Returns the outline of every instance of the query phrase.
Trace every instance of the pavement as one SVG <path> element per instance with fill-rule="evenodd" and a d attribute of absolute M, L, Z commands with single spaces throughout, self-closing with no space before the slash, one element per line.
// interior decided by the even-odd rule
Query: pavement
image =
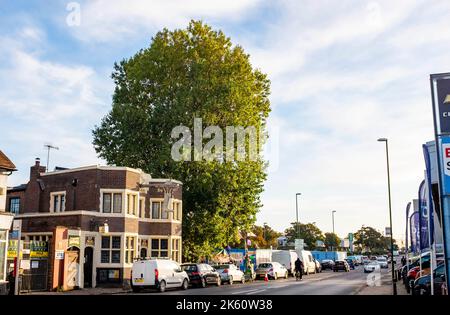
<path fill-rule="evenodd" d="M 168 290 L 164 293 L 160 293 L 153 290 L 144 291 L 138 294 L 145 295 L 227 295 L 231 296 L 236 295 L 392 295 L 392 284 L 390 280 L 390 273 L 388 269 L 381 270 L 379 277 L 372 274 L 364 274 L 362 266 L 359 266 L 349 272 L 340 272 L 336 273 L 329 270 L 314 275 L 304 276 L 302 281 L 296 281 L 295 278 L 272 280 L 266 282 L 262 280 L 258 280 L 251 283 L 230 285 L 226 284 L 219 286 L 209 286 L 205 288 L 191 288 L 188 290 Z M 60 293 L 61 292 L 35 292 L 29 294 L 36 295 L 111 295 L 136 294 L 122 288 L 93 288 L 91 289 L 83 289 Z M 399 283 L 398 288 L 399 294 L 406 293 L 401 283 Z"/>

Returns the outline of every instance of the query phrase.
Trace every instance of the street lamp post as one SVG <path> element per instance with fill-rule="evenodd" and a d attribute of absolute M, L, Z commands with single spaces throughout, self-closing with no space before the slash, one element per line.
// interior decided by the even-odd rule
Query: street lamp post
<path fill-rule="evenodd" d="M 381 138 L 377 140 L 380 142 L 385 142 L 386 154 L 387 170 L 388 190 L 389 208 L 390 230 L 390 241 L 391 249 L 390 247 L 391 255 L 391 261 L 392 277 L 393 291 L 393 295 L 397 295 L 397 290 L 395 274 L 394 265 L 393 244 L 393 239 L 392 218 L 391 200 L 390 179 L 389 159 L 388 144 L 388 139 L 386 138 Z"/>
<path fill-rule="evenodd" d="M 334 209 L 332 212 L 332 224 L 333 236 L 334 238 L 335 232 L 335 226 L 334 215 L 336 211 Z M 334 246 L 332 244 L 332 251 L 334 250 Z"/>
<path fill-rule="evenodd" d="M 298 196 L 302 195 L 300 194 L 302 193 L 296 193 L 296 238 L 299 238 L 299 228 L 298 211 Z"/>

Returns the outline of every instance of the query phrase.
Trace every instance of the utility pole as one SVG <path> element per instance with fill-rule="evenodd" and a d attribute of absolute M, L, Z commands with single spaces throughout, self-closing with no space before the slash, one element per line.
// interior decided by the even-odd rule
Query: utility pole
<path fill-rule="evenodd" d="M 50 144 L 45 144 L 44 146 L 47 150 L 47 157 L 46 172 L 50 171 L 49 170 L 49 164 L 50 150 L 52 150 L 50 149 L 59 150 L 59 147 L 54 146 Z"/>
<path fill-rule="evenodd" d="M 300 194 L 302 193 L 296 193 L 296 237 L 298 240 L 299 236 L 299 227 L 298 210 L 298 196 L 302 195 Z"/>
<path fill-rule="evenodd" d="M 380 142 L 385 142 L 386 155 L 387 171 L 388 190 L 389 210 L 390 229 L 391 257 L 392 280 L 393 290 L 393 295 L 397 295 L 397 288 L 396 283 L 394 259 L 393 250 L 393 239 L 392 218 L 391 199 L 390 178 L 389 160 L 388 145 L 388 139 L 386 138 L 381 138 L 377 140 Z"/>

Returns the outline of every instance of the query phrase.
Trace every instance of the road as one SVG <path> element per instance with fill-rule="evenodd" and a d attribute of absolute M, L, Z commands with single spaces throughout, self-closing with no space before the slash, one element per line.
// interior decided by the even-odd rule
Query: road
<path fill-rule="evenodd" d="M 266 282 L 259 280 L 252 283 L 227 285 L 225 284 L 219 287 L 210 285 L 205 288 L 191 288 L 185 291 L 181 290 L 168 290 L 164 293 L 160 293 L 151 291 L 140 293 L 141 294 L 149 294 L 156 295 L 160 294 L 167 295 L 353 295 L 367 285 L 367 278 L 368 274 L 364 274 L 362 266 L 359 266 L 349 272 L 341 272 L 337 273 L 327 270 L 319 274 L 304 276 L 302 281 L 297 281 L 293 278 L 286 279 L 272 280 Z M 390 271 L 383 269 L 381 275 L 385 275 Z"/>

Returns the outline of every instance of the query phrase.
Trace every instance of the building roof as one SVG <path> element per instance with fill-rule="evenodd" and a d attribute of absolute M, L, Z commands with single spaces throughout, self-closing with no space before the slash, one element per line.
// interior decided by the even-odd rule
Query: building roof
<path fill-rule="evenodd" d="M 10 171 L 16 171 L 16 167 L 10 159 L 0 150 L 0 169 Z"/>

